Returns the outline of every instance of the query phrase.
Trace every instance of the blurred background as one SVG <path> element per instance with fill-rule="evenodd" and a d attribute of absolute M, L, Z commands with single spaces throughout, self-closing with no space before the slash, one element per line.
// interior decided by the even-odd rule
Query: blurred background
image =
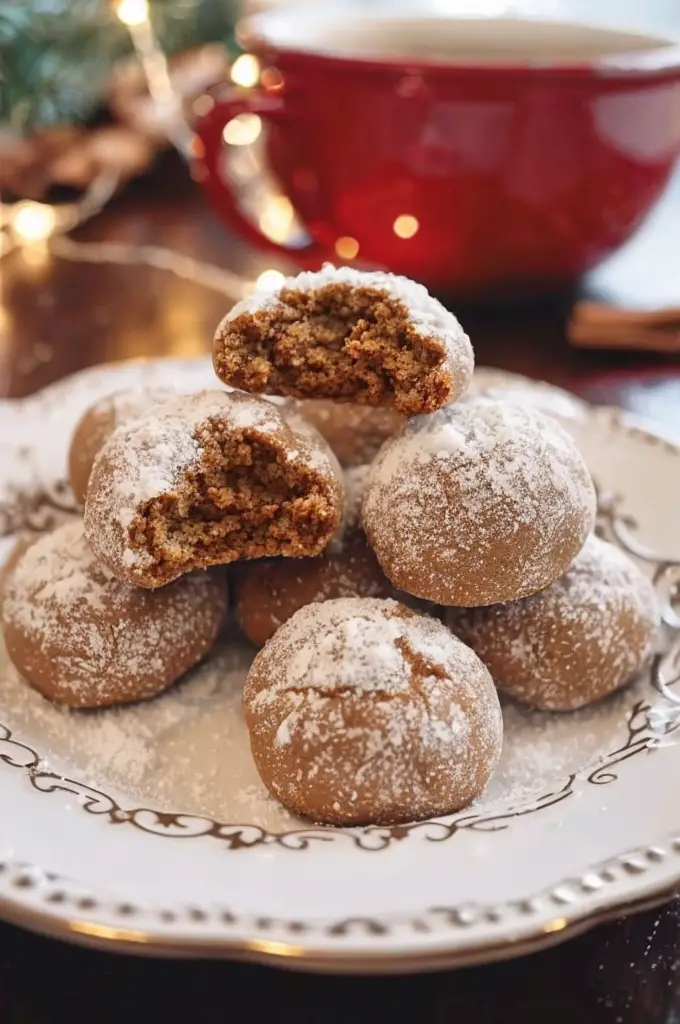
<path fill-rule="evenodd" d="M 0 397 L 29 395 L 59 378 L 96 363 L 132 358 L 205 355 L 217 323 L 235 300 L 257 287 L 272 288 L 297 267 L 295 247 L 305 233 L 282 183 L 267 172 L 273 153 L 292 165 L 300 154 L 287 136 L 268 129 L 263 116 L 245 109 L 217 126 L 225 171 L 245 216 L 267 243 L 294 247 L 288 254 L 251 243 L 252 235 L 227 223 L 220 199 L 200 186 L 202 152 L 194 133 L 228 96 L 245 103 L 281 85 L 266 59 L 238 47 L 237 23 L 250 13 L 277 10 L 293 32 L 299 4 L 318 15 L 326 0 L 55 0 L 0 0 Z M 677 900 L 666 908 L 601 929 L 535 958 L 454 974 L 408 979 L 317 979 L 234 964 L 167 965 L 79 951 L 0 925 L 0 1022 L 51 1022 L 99 1019 L 122 1021 L 134 1004 L 147 1019 L 213 1020 L 226 992 L 243 992 L 255 1021 L 273 1010 L 286 1021 L 353 1020 L 358 1006 L 374 1008 L 392 1020 L 460 1020 L 626 1024 L 671 1024 L 680 1020 L 677 977 L 680 912 Z M 642 214 L 623 225 L 634 234 L 617 252 L 549 294 L 532 293 L 501 303 L 484 290 L 472 301 L 445 287 L 437 289 L 471 333 L 478 361 L 554 382 L 587 397 L 654 418 L 676 433 L 680 428 L 680 177 L 672 165 L 680 139 L 679 67 L 661 81 L 643 76 L 605 86 L 624 106 L 624 115 L 606 120 L 609 142 L 623 154 L 630 182 L 654 173 Z M 384 212 L 392 237 L 386 260 L 396 261 L 423 236 L 413 206 L 433 195 L 442 165 L 455 181 L 457 158 L 480 158 L 501 134 L 454 84 L 434 110 L 423 104 L 419 75 L 412 70 L 393 79 L 414 102 L 413 117 L 392 116 L 359 141 L 392 146 L 394 180 L 374 186 L 369 158 L 358 225 L 364 231 Z M 680 38 L 680 0 L 357 0 L 343 0 L 346 12 L 425 10 L 440 18 L 524 16 L 597 22 L 624 29 Z M 509 145 L 502 166 L 521 168 L 535 188 L 524 192 L 517 222 L 523 228 L 539 210 L 540 196 L 566 194 L 583 169 L 579 145 L 563 145 L 563 119 L 543 104 L 547 93 L 541 86 L 528 95 L 539 126 L 531 153 Z M 586 184 L 581 194 L 592 219 L 601 213 L 600 197 L 627 206 L 621 178 L 604 173 L 595 192 Z M 399 176 L 423 138 L 434 170 L 425 188 Z M 353 72 L 354 102 L 330 108 L 350 134 L 369 103 Z M 339 262 L 361 256 L 359 240 L 343 228 L 325 240 Z M 589 228 L 589 218 L 547 218 L 559 239 Z M 310 111 L 319 111 L 331 81 L 321 78 L 306 95 Z M 492 216 L 479 237 L 483 257 L 504 225 Z M 322 132 L 316 112 L 298 149 L 312 151 Z M 460 249 L 455 226 L 442 241 L 441 263 Z M 510 281 L 516 268 L 512 253 L 501 268 Z M 644 103 L 627 107 L 638 82 Z M 543 160 L 556 172 L 550 181 L 539 171 Z M 339 217 L 352 214 L 351 203 L 334 208 Z M 435 207 L 430 218 L 435 231 L 442 223 Z M 556 132 L 553 152 L 543 133 Z"/>
<path fill-rule="evenodd" d="M 609 366 L 614 351 L 625 366 L 667 359 L 680 348 L 680 290 L 676 275 L 680 178 L 668 175 L 680 143 L 680 69 L 661 83 L 641 81 L 639 97 L 658 92 L 654 107 L 620 108 L 613 129 L 627 179 L 603 170 L 597 183 L 583 179 L 577 207 L 542 212 L 543 192 L 567 194 L 581 171 L 579 145 L 542 143 L 542 133 L 572 116 L 564 102 L 552 112 L 546 91 L 531 98 L 533 154 L 512 144 L 502 160 L 523 179 L 516 216 L 520 234 L 536 233 L 531 258 L 541 274 L 569 234 L 582 246 L 572 268 L 563 260 L 544 282 L 522 269 L 512 235 L 496 248 L 495 267 L 479 269 L 470 255 L 469 237 L 491 251 L 484 239 L 502 235 L 508 203 L 495 207 L 480 193 L 486 219 L 470 215 L 459 238 L 444 231 L 437 203 L 414 215 L 447 172 L 455 195 L 459 156 L 474 161 L 498 128 L 459 91 L 434 98 L 410 119 L 391 114 L 375 135 L 393 132 L 400 165 L 387 183 L 376 173 L 330 204 L 328 184 L 320 178 L 311 183 L 339 223 L 303 210 L 308 231 L 324 238 L 305 262 L 301 254 L 309 236 L 291 199 L 294 161 L 297 181 L 320 162 L 320 96 L 331 84 L 326 71 L 307 97 L 309 123 L 304 140 L 248 110 L 231 117 L 221 130 L 220 170 L 237 200 L 241 221 L 225 213 L 225 201 L 205 184 L 204 146 L 194 131 L 227 96 L 250 97 L 284 91 L 275 61 L 239 48 L 237 25 L 247 15 L 277 11 L 294 34 L 306 15 L 340 7 L 348 14 L 423 12 L 441 19 L 522 17 L 583 21 L 680 39 L 680 2 L 672 0 L 449 0 L 42 0 L 0 0 L 0 371 L 0 389 L 24 394 L 55 376 L 53 318 L 68 326 L 69 344 L 59 348 L 59 372 L 104 359 L 157 354 L 192 354 L 207 349 L 215 322 L 227 306 L 256 287 L 272 288 L 289 272 L 323 259 L 379 265 L 420 278 L 446 301 L 474 305 L 469 321 L 475 326 L 481 309 L 494 319 L 499 279 L 504 301 L 558 301 L 560 317 L 552 363 L 523 351 L 516 368 L 564 382 L 573 361 L 563 342 L 585 349 L 591 365 Z M 513 330 L 526 331 L 521 317 L 503 315 L 504 337 L 480 345 L 484 361 L 502 362 Z M 384 214 L 392 232 L 373 247 L 351 229 L 352 218 L 367 229 Z M 356 138 L 363 85 L 355 80 L 352 109 L 338 109 L 338 121 Z M 612 237 L 603 245 L 586 237 L 598 215 Z M 427 181 L 411 180 L 415 159 L 433 161 Z M 623 104 L 634 89 L 624 82 L 611 87 Z M 634 210 L 626 193 L 647 189 Z M 114 312 L 108 300 L 113 293 L 126 304 Z"/>
<path fill-rule="evenodd" d="M 300 0 L 21 0 L 0 0 L 0 198 L 4 199 L 5 249 L 18 240 L 69 226 L 88 217 L 130 181 L 158 170 L 159 157 L 174 145 L 186 160 L 191 157 L 190 123 L 209 109 L 208 90 L 221 83 L 249 89 L 260 85 L 261 61 L 239 51 L 235 28 L 242 17 L 267 11 L 287 12 L 302 7 L 316 14 L 329 7 L 353 11 L 424 12 L 445 17 L 495 18 L 510 15 L 585 21 L 680 36 L 680 4 L 675 0 L 596 0 Z M 259 118 L 245 115 L 224 130 L 224 139 L 230 149 L 230 172 L 240 190 L 244 210 L 274 242 L 292 241 L 300 229 L 287 196 L 274 197 L 261 146 L 264 128 Z M 84 209 L 62 206 L 82 199 L 89 189 Z M 35 203 L 46 203 L 53 209 L 40 209 Z"/>

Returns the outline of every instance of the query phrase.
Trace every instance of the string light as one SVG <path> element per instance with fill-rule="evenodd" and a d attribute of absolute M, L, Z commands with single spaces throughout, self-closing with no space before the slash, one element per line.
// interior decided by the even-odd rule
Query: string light
<path fill-rule="evenodd" d="M 260 76 L 260 63 L 257 57 L 251 54 L 242 54 L 236 59 L 231 68 L 230 75 L 232 82 L 243 87 L 253 87 L 258 83 Z"/>
<path fill-rule="evenodd" d="M 11 207 L 8 220 L 10 229 L 16 241 L 23 245 L 38 243 L 45 241 L 54 231 L 56 223 L 56 213 L 53 207 L 49 205 L 31 201 L 21 201 Z"/>
<path fill-rule="evenodd" d="M 149 20 L 149 9 L 147 0 L 119 0 L 116 6 L 116 14 L 119 20 L 125 25 L 130 28 L 137 27 Z"/>
<path fill-rule="evenodd" d="M 269 92 L 277 92 L 281 90 L 284 84 L 283 77 L 278 69 L 273 67 L 263 69 L 260 75 L 260 84 Z"/>
<path fill-rule="evenodd" d="M 144 72 L 150 96 L 156 102 L 168 125 L 168 135 L 175 147 L 186 157 L 190 155 L 193 135 L 182 115 L 181 103 L 175 92 L 170 75 L 166 55 L 159 44 L 151 23 L 148 0 L 119 0 L 115 8 L 118 19 L 128 28 L 131 40 Z"/>
<path fill-rule="evenodd" d="M 341 259 L 350 260 L 354 259 L 358 254 L 360 246 L 358 240 L 351 236 L 342 236 L 337 239 L 335 243 L 335 252 Z"/>
<path fill-rule="evenodd" d="M 18 242 L 23 245 L 33 244 L 45 241 L 54 232 L 57 220 L 56 213 L 53 207 L 49 205 L 31 201 L 22 201 L 13 205 L 9 213 L 9 225 L 12 232 Z"/>
<path fill-rule="evenodd" d="M 256 177 L 261 170 L 261 166 L 253 147 L 249 147 L 233 150 L 227 154 L 225 163 L 230 177 L 234 179 L 237 183 L 245 182 L 249 182 Z"/>
<path fill-rule="evenodd" d="M 238 275 L 227 270 L 160 246 L 107 242 L 78 243 L 63 235 L 55 235 L 50 242 L 50 251 L 58 257 L 76 262 L 134 267 L 145 266 L 169 272 L 180 278 L 208 288 L 235 300 L 246 297 L 253 291 L 253 282 L 245 280 Z M 265 271 L 265 274 L 276 274 L 276 271 Z"/>
<path fill-rule="evenodd" d="M 259 219 L 259 226 L 265 236 L 275 242 L 282 243 L 288 240 L 292 228 L 295 215 L 291 202 L 286 196 L 280 195 L 269 198 Z"/>
<path fill-rule="evenodd" d="M 250 145 L 256 141 L 260 134 L 262 129 L 262 122 L 258 115 L 244 113 L 233 118 L 226 124 L 223 130 L 223 139 L 228 145 L 243 146 Z"/>
<path fill-rule="evenodd" d="M 256 280 L 255 285 L 257 290 L 264 291 L 272 291 L 281 286 L 285 278 L 281 272 L 274 269 L 267 269 L 260 274 Z"/>
<path fill-rule="evenodd" d="M 34 272 L 34 276 L 42 276 L 39 272 L 45 269 L 50 263 L 50 249 L 47 241 L 41 241 L 22 246 L 21 251 L 24 267 L 30 268 Z"/>
<path fill-rule="evenodd" d="M 120 182 L 119 174 L 111 171 L 103 171 L 95 179 L 78 202 L 63 204 L 57 207 L 28 200 L 19 201 L 13 204 L 0 205 L 0 212 L 3 216 L 2 231 L 0 235 L 0 259 L 20 247 L 37 247 L 40 243 L 51 240 L 53 236 L 69 231 L 93 217 L 107 204 L 114 194 Z"/>
<path fill-rule="evenodd" d="M 76 242 L 65 234 L 100 211 L 114 193 L 119 179 L 108 172 L 100 175 L 90 187 L 80 202 L 56 208 L 48 205 L 31 201 L 22 201 L 0 208 L 0 212 L 7 213 L 6 226 L 9 230 L 0 234 L 0 258 L 22 246 L 25 259 L 42 264 L 49 254 L 66 260 L 91 264 L 116 265 L 132 267 L 145 266 L 169 272 L 180 278 L 223 294 L 234 301 L 245 297 L 253 291 L 255 283 L 223 268 L 200 261 L 164 247 L 111 242 Z"/>
<path fill-rule="evenodd" d="M 4 207 L 6 221 L 0 223 L 0 259 L 21 246 L 27 257 L 40 251 L 44 257 L 50 254 L 66 260 L 94 264 L 151 267 L 169 272 L 180 278 L 214 290 L 235 300 L 249 295 L 255 289 L 272 290 L 280 286 L 285 276 L 275 269 L 264 270 L 254 282 L 227 270 L 192 258 L 165 247 L 107 242 L 80 243 L 65 234 L 95 215 L 109 202 L 121 182 L 116 172 L 104 171 L 90 184 L 80 201 L 56 206 L 25 200 Z M 166 57 L 156 37 L 151 21 L 148 0 L 117 0 L 114 9 L 119 21 L 128 28 L 132 42 L 144 72 L 150 96 L 166 113 L 170 140 L 186 158 L 190 155 L 194 136 L 183 117 L 182 106 L 173 86 Z M 294 219 L 294 212 L 286 197 L 275 197 L 267 202 L 262 218 L 270 237 L 275 240 L 284 240 Z M 257 115 L 242 115 L 225 128 L 225 141 L 232 145 L 245 147 L 257 141 L 263 127 Z M 250 87 L 259 82 L 261 64 L 253 54 L 243 54 L 233 63 L 231 80 L 239 86 Z M 212 98 L 199 98 L 195 102 L 196 113 L 205 113 Z M 252 157 L 252 150 L 245 150 L 239 155 Z"/>
<path fill-rule="evenodd" d="M 409 239 L 415 235 L 418 231 L 420 226 L 418 219 L 410 214 L 402 214 L 396 218 L 393 224 L 393 228 L 394 234 L 403 239 Z"/>

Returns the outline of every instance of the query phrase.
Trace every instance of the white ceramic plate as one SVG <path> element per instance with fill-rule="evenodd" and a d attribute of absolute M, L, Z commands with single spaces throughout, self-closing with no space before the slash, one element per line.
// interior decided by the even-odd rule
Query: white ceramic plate
<path fill-rule="evenodd" d="M 680 443 L 613 410 L 593 410 L 564 392 L 495 371 L 479 370 L 476 388 L 512 389 L 517 398 L 546 408 L 562 419 L 582 450 L 600 489 L 600 529 L 630 551 L 656 580 L 667 609 L 667 628 L 651 666 L 625 692 L 591 710 L 557 717 L 506 707 L 506 744 L 499 772 L 482 800 L 457 816 L 405 826 L 331 830 L 294 820 L 265 795 L 250 760 L 240 709 L 239 690 L 250 652 L 228 638 L 216 658 L 164 697 L 140 708 L 102 713 L 68 713 L 55 709 L 22 683 L 0 655 L 0 916 L 50 934 L 135 952 L 244 957 L 324 970 L 397 971 L 485 961 L 539 948 L 620 912 L 662 900 L 680 881 L 680 747 L 674 742 L 680 721 L 671 687 L 680 675 L 680 652 L 672 603 L 680 570 Z M 213 385 L 209 363 L 164 360 L 86 371 L 27 400 L 0 402 L 0 526 L 6 550 L 18 529 L 42 529 L 73 511 L 64 476 L 68 434 L 80 413 L 96 396 L 132 383 L 180 381 L 186 389 Z"/>

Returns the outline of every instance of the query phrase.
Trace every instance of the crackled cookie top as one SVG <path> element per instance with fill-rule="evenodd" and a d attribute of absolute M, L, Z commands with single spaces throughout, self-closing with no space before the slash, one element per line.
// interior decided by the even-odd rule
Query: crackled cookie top
<path fill-rule="evenodd" d="M 305 606 L 283 625 L 253 662 L 244 691 L 244 707 L 255 762 L 267 787 L 289 809 L 319 821 L 343 824 L 407 820 L 454 811 L 470 802 L 484 788 L 501 754 L 502 722 L 497 695 L 490 676 L 473 651 L 457 640 L 439 621 L 420 616 L 395 601 L 351 598 Z"/>
<path fill-rule="evenodd" d="M 103 396 L 87 409 L 76 426 L 71 442 L 68 459 L 70 483 L 78 503 L 83 505 L 93 464 L 97 454 L 117 427 L 147 413 L 155 406 L 172 398 L 178 392 L 169 388 L 154 387 L 122 390 Z"/>
<path fill-rule="evenodd" d="M 207 653 L 221 626 L 226 610 L 227 591 L 223 575 L 220 571 L 193 573 L 160 590 L 148 591 L 120 582 L 95 557 L 85 539 L 81 520 L 75 520 L 35 540 L 13 563 L 4 586 L 2 609 L 3 628 L 8 654 L 20 673 L 49 699 L 75 707 L 103 707 L 148 698 L 164 690 Z"/>
<path fill-rule="evenodd" d="M 596 501 L 591 477 L 573 440 L 558 423 L 532 409 L 482 398 L 448 407 L 432 415 L 414 418 L 382 448 L 371 468 L 361 513 L 368 538 L 385 572 L 394 585 L 416 596 L 447 605 L 474 606 L 513 600 L 545 588 L 566 570 L 594 525 Z"/>
<path fill-rule="evenodd" d="M 660 612 L 653 584 L 623 552 L 612 544 L 591 535 L 565 574 L 544 591 L 518 601 L 476 609 L 448 609 L 446 621 L 452 630 L 476 651 L 489 669 L 499 689 L 527 704 L 546 710 L 571 710 L 591 703 L 615 691 L 631 679 L 649 653 L 660 626 Z"/>

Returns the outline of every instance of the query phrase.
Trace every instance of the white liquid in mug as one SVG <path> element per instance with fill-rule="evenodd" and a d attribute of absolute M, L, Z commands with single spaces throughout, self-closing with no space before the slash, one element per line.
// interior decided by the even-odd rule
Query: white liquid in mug
<path fill-rule="evenodd" d="M 671 45 L 671 39 L 578 23 L 504 17 L 481 18 L 455 17 L 413 17 L 395 11 L 391 16 L 379 17 L 347 9 L 343 13 L 305 10 L 254 18 L 246 28 L 246 38 L 249 30 L 283 49 L 296 49 L 328 55 L 370 59 L 411 59 L 435 63 L 504 65 L 537 62 L 564 65 L 583 63 L 622 54 L 651 51 Z"/>

